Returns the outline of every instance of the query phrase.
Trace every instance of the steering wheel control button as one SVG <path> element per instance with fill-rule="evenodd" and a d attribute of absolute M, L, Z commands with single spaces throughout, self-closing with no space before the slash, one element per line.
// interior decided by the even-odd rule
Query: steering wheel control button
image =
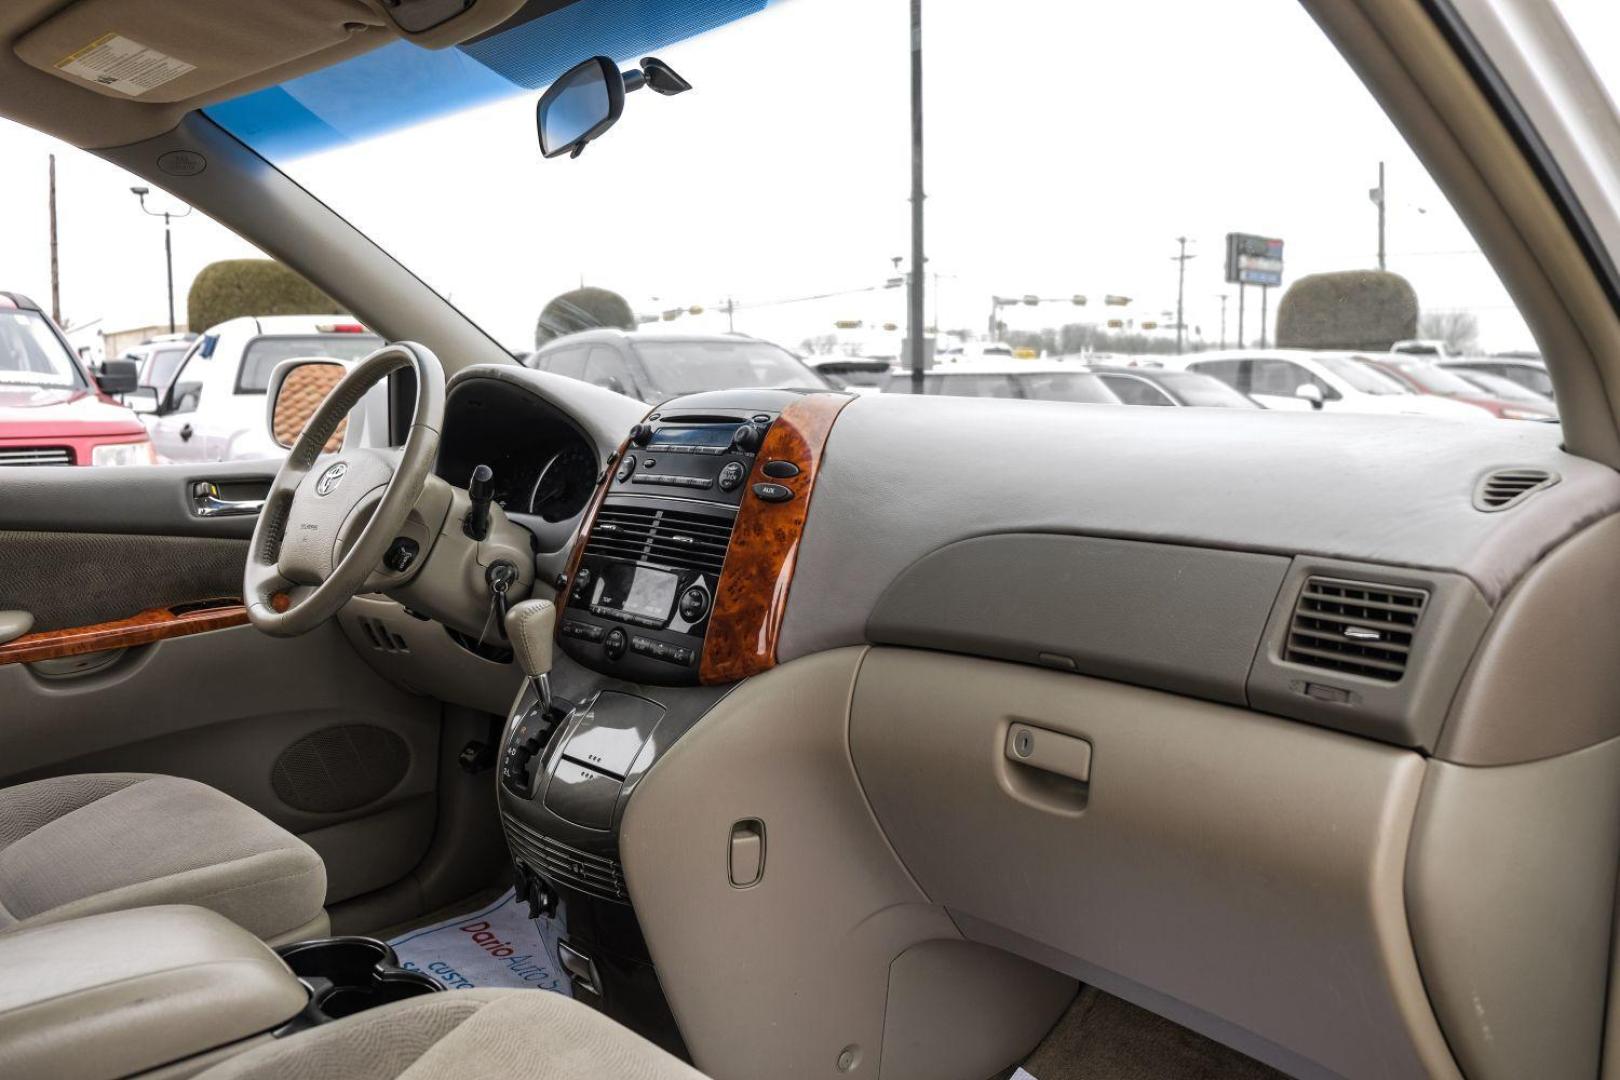
<path fill-rule="evenodd" d="M 694 586 L 689 588 L 683 593 L 679 605 L 679 611 L 683 619 L 690 623 L 694 623 L 701 619 L 708 609 L 708 594 L 701 588 Z"/>
<path fill-rule="evenodd" d="M 623 657 L 627 649 L 628 644 L 627 637 L 621 629 L 615 628 L 607 633 L 604 640 L 604 649 L 610 659 L 617 660 Z"/>
<path fill-rule="evenodd" d="M 772 483 L 755 483 L 751 490 L 756 497 L 765 502 L 778 503 L 789 501 L 795 496 L 792 489 L 780 484 Z"/>
<path fill-rule="evenodd" d="M 383 562 L 388 569 L 396 573 L 405 573 L 413 565 L 420 552 L 420 545 L 412 538 L 401 536 L 395 538 L 384 556 Z"/>
<path fill-rule="evenodd" d="M 762 467 L 762 471 L 765 475 L 774 479 L 788 479 L 799 475 L 800 471 L 799 467 L 791 461 L 781 460 L 773 460 L 768 462 Z"/>
<path fill-rule="evenodd" d="M 745 477 L 745 470 L 739 462 L 730 462 L 723 467 L 718 476 L 718 485 L 721 491 L 729 492 L 734 490 L 741 485 Z"/>

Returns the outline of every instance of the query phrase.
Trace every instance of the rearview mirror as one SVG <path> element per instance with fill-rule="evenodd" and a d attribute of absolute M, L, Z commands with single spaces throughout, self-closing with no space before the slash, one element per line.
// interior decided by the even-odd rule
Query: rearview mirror
<path fill-rule="evenodd" d="M 553 83 L 541 97 L 537 106 L 537 123 L 542 156 L 549 158 L 568 153 L 577 156 L 585 145 L 611 127 L 622 114 L 625 92 L 624 81 L 616 64 L 609 57 L 595 56 L 573 67 Z"/>
<path fill-rule="evenodd" d="M 94 378 L 98 386 L 104 393 L 111 395 L 132 393 L 138 389 L 138 368 L 135 361 L 124 359 L 106 359 L 100 364 Z"/>
<path fill-rule="evenodd" d="M 267 390 L 267 422 L 273 441 L 283 449 L 291 449 L 328 395 L 347 373 L 347 365 L 329 359 L 315 358 L 295 358 L 281 361 L 272 371 Z M 346 418 L 337 428 L 323 448 L 323 452 L 332 452 L 341 447 L 348 423 Z"/>
<path fill-rule="evenodd" d="M 1308 402 L 1313 410 L 1319 410 L 1323 408 L 1325 399 L 1320 387 L 1310 382 L 1297 386 L 1293 396 L 1297 398 Z"/>
<path fill-rule="evenodd" d="M 542 155 L 547 158 L 563 155 L 577 156 L 587 144 L 608 130 L 622 116 L 625 94 L 646 86 L 662 96 L 672 96 L 690 89 L 690 85 L 668 65 L 654 57 L 643 57 L 638 68 L 621 73 L 616 63 L 607 56 L 595 56 L 569 69 L 543 93 L 537 105 L 537 125 Z"/>

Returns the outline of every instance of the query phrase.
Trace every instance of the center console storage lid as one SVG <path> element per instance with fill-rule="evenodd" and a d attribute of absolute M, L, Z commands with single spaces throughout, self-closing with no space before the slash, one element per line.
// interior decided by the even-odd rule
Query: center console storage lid
<path fill-rule="evenodd" d="M 307 992 L 273 951 L 257 938 L 214 912 L 190 906 L 164 906 L 98 915 L 0 933 L 0 1076 L 70 1076 L 78 1080 L 104 1080 L 131 1075 L 265 1032 L 295 1016 L 307 1002 Z"/>

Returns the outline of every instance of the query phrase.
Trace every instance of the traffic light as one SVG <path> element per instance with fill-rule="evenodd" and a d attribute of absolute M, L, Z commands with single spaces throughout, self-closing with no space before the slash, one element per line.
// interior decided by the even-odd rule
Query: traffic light
<path fill-rule="evenodd" d="M 1086 306 L 1088 301 L 1086 295 L 1076 294 L 1071 298 L 1072 304 L 1076 306 Z"/>
<path fill-rule="evenodd" d="M 1124 320 L 1120 319 L 1110 319 L 1105 323 L 1109 329 L 1123 329 L 1124 325 Z"/>
<path fill-rule="evenodd" d="M 1154 330 L 1158 328 L 1159 324 L 1157 321 L 1149 320 L 1145 320 L 1140 325 L 1141 329 L 1146 330 Z"/>
<path fill-rule="evenodd" d="M 695 316 L 701 315 L 704 311 L 703 305 L 693 304 L 687 310 L 688 314 Z"/>
<path fill-rule="evenodd" d="M 1131 302 L 1131 298 L 1124 296 L 1110 294 L 1105 297 L 1104 303 L 1108 306 L 1128 306 Z"/>
<path fill-rule="evenodd" d="M 834 325 L 836 329 L 845 330 L 852 330 L 861 328 L 863 324 L 861 320 L 855 319 L 853 320 L 847 319 L 835 321 Z"/>

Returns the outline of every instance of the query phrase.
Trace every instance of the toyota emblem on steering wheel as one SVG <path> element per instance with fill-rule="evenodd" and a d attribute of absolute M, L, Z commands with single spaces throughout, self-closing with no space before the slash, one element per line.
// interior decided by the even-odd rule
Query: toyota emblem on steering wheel
<path fill-rule="evenodd" d="M 334 464 L 322 473 L 315 486 L 317 496 L 326 496 L 336 489 L 349 467 L 346 463 L 340 462 Z"/>

